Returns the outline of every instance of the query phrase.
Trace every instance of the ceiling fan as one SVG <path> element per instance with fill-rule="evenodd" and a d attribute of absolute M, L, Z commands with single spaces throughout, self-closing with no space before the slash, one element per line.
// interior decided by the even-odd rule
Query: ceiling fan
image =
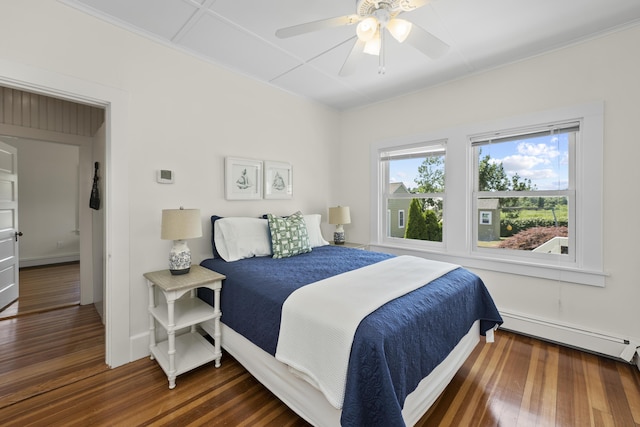
<path fill-rule="evenodd" d="M 430 58 L 435 59 L 443 55 L 450 47 L 441 40 L 417 25 L 406 20 L 398 18 L 400 14 L 414 10 L 427 4 L 430 0 L 356 0 L 356 14 L 348 15 L 295 25 L 277 30 L 275 35 L 279 38 L 287 38 L 328 28 L 357 24 L 355 44 L 340 70 L 339 75 L 345 76 L 354 72 L 357 65 L 363 54 L 379 55 L 379 74 L 385 74 L 384 49 L 385 29 L 400 43 L 406 42 Z"/>

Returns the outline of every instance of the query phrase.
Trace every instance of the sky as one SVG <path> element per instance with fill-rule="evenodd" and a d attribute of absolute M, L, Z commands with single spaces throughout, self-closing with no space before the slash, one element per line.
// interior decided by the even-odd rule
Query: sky
<path fill-rule="evenodd" d="M 563 134 L 549 136 L 544 136 L 482 146 L 482 157 L 489 155 L 492 162 L 501 162 L 505 171 L 510 178 L 517 173 L 522 178 L 529 178 L 538 190 L 563 190 L 568 188 L 568 134 Z M 390 182 L 403 182 L 407 188 L 412 188 L 417 186 L 414 180 L 418 175 L 418 168 L 422 163 L 422 159 L 407 159 L 390 162 Z"/>

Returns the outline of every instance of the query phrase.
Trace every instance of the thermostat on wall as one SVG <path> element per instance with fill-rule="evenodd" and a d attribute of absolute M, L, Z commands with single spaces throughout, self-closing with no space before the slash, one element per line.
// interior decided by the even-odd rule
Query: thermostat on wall
<path fill-rule="evenodd" d="M 174 176 L 173 171 L 169 170 L 158 170 L 157 173 L 157 182 L 159 183 L 166 184 L 170 184 L 174 182 Z"/>

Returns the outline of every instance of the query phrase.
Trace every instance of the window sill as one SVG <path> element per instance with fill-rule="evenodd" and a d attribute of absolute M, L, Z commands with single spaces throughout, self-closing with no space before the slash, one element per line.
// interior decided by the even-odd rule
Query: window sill
<path fill-rule="evenodd" d="M 377 244 L 373 243 L 369 245 L 369 250 L 388 252 L 397 255 L 411 255 L 460 265 L 466 268 L 472 268 L 526 276 L 558 281 L 581 284 L 604 288 L 607 274 L 603 272 L 580 269 L 570 267 L 527 262 L 523 261 L 505 260 L 476 255 L 448 253 L 387 244 Z"/>

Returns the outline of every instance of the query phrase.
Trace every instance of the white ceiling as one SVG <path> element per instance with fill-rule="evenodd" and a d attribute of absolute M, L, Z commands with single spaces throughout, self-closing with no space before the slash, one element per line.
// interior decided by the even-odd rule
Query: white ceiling
<path fill-rule="evenodd" d="M 341 110 L 368 104 L 549 51 L 608 31 L 640 22 L 640 0 L 434 0 L 417 10 L 402 14 L 402 18 L 412 21 L 450 45 L 449 51 L 439 59 L 430 59 L 406 43 L 400 44 L 390 37 L 385 40 L 386 74 L 378 75 L 378 58 L 366 54 L 352 75 L 343 78 L 338 74 L 354 43 L 355 25 L 333 28 L 281 40 L 274 35 L 277 29 L 303 23 L 355 13 L 355 0 L 60 0 L 88 13 L 248 76 Z"/>

